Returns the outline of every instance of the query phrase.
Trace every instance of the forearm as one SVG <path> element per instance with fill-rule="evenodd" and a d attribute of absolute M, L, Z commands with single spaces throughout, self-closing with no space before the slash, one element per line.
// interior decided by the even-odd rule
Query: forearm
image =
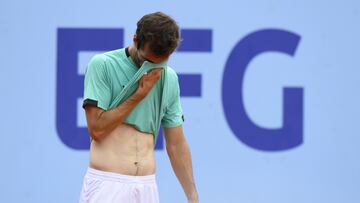
<path fill-rule="evenodd" d="M 197 202 L 198 200 L 198 196 L 193 175 L 192 167 L 192 163 L 190 151 L 188 144 L 186 142 L 182 142 L 178 144 L 171 146 L 167 146 L 167 152 L 169 156 L 172 166 L 173 169 L 177 177 L 181 184 L 183 189 L 186 194 L 188 200 L 190 201 Z"/>
<path fill-rule="evenodd" d="M 104 111 L 98 115 L 97 119 L 93 126 L 92 132 L 92 136 L 95 140 L 99 140 L 103 138 L 107 135 L 113 130 L 121 123 L 124 121 L 124 120 L 129 114 L 137 105 L 141 101 L 143 97 L 140 96 L 136 94 L 134 94 L 131 96 L 126 100 L 115 108 L 112 109 L 107 111 Z"/>

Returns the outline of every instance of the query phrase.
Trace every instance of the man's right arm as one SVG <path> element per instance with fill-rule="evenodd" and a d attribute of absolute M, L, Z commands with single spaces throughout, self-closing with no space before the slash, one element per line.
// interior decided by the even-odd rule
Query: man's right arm
<path fill-rule="evenodd" d="M 104 111 L 104 110 L 96 106 L 88 105 L 85 107 L 86 115 L 87 122 L 90 135 L 94 140 L 99 141 L 113 130 L 118 124 L 123 122 L 123 121 L 127 116 L 136 106 L 141 100 L 141 98 L 135 94 L 134 94 L 117 107 L 112 109 L 108 111 Z"/>
<path fill-rule="evenodd" d="M 121 124 L 128 115 L 147 94 L 159 79 L 161 74 L 161 69 L 155 69 L 148 74 L 143 76 L 139 81 L 139 86 L 135 93 L 117 107 L 107 111 L 92 105 L 86 105 L 85 107 L 87 123 L 90 135 L 94 140 L 98 141 L 102 139 L 106 136 L 112 131 L 120 124 Z"/>

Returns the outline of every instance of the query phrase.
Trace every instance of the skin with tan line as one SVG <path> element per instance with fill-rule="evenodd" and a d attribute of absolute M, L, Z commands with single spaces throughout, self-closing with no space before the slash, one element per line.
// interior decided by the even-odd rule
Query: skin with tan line
<path fill-rule="evenodd" d="M 159 79 L 161 74 L 162 69 L 154 69 L 139 80 L 139 87 L 134 94 L 116 108 L 106 111 L 94 106 L 88 105 L 85 108 L 88 127 L 90 134 L 93 139 L 90 148 L 90 167 L 100 170 L 128 175 L 141 176 L 154 174 L 156 171 L 156 166 L 154 156 L 154 142 L 152 134 L 140 132 L 132 126 L 122 122 L 128 115 L 147 94 Z M 178 179 L 181 184 L 189 202 L 194 203 L 198 202 L 198 195 L 195 186 L 192 169 L 192 162 L 189 148 L 182 130 L 182 125 L 174 128 L 164 128 L 166 144 L 166 149 L 174 171 Z M 129 52 L 132 59 L 138 66 L 146 59 L 155 63 L 159 63 L 169 58 L 169 56 L 158 56 L 154 55 L 146 43 L 140 50 L 136 50 L 137 44 L 137 37 L 135 34 L 133 39 L 134 43 L 129 48 Z"/>

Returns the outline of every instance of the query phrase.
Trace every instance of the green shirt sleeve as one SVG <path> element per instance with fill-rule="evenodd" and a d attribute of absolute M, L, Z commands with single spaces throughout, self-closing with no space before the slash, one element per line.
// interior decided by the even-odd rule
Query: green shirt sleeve
<path fill-rule="evenodd" d="M 161 123 L 164 128 L 171 128 L 179 126 L 183 124 L 184 120 L 184 118 L 180 100 L 180 90 L 179 86 L 178 77 L 174 71 L 174 74 L 172 74 L 173 80 L 171 80 L 171 84 L 169 88 L 168 95 L 169 93 L 169 98 L 167 106 L 165 108 L 165 113 Z"/>
<path fill-rule="evenodd" d="M 105 110 L 108 110 L 110 104 L 111 98 L 111 92 L 109 80 L 107 75 L 104 56 L 100 55 L 95 55 L 90 61 L 86 69 L 85 75 L 84 86 L 84 96 L 83 107 L 89 104 L 96 106 Z"/>

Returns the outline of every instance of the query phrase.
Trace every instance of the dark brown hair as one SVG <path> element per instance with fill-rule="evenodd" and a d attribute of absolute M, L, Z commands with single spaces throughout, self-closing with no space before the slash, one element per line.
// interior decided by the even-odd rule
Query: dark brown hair
<path fill-rule="evenodd" d="M 149 43 L 149 47 L 157 56 L 169 55 L 177 48 L 180 42 L 180 37 L 179 28 L 176 22 L 169 16 L 161 12 L 154 12 L 156 13 L 151 13 L 144 16 L 137 22 L 136 34 L 138 38 L 138 49 L 146 43 Z"/>

